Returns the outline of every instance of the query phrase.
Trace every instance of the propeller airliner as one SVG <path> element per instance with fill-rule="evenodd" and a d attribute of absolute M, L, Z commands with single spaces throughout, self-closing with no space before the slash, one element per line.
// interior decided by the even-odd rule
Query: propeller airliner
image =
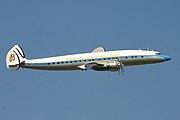
<path fill-rule="evenodd" d="M 124 67 L 127 66 L 141 65 L 148 64 L 158 63 L 166 61 L 171 60 L 171 57 L 167 55 L 164 55 L 157 51 L 147 50 L 149 49 L 143 50 L 126 50 L 106 51 L 103 47 L 99 47 L 95 49 L 91 52 L 89 53 L 85 53 L 68 55 L 53 57 L 44 58 L 36 59 L 27 59 L 25 58 L 25 54 L 21 47 L 19 45 L 15 45 L 8 53 L 6 57 L 6 64 L 8 69 L 12 70 L 16 70 L 20 68 L 26 68 L 40 70 L 80 70 L 84 71 L 85 70 L 106 71 L 112 71 L 110 72 L 118 71 L 120 74 L 120 70 L 123 74 L 124 70 Z"/>

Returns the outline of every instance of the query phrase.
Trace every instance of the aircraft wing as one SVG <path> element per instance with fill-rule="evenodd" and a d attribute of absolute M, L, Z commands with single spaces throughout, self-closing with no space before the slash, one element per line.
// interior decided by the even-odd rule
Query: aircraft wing
<path fill-rule="evenodd" d="M 122 60 L 119 60 L 117 57 L 117 60 L 110 61 L 110 60 L 99 61 L 95 62 L 95 61 L 90 62 L 83 65 L 78 66 L 78 68 L 82 69 L 83 70 L 92 69 L 96 71 L 117 71 L 122 68 L 123 68 L 124 65 L 122 64 Z M 97 48 L 92 51 L 93 53 L 96 52 L 106 52 L 106 51 L 103 47 L 99 47 Z"/>
<path fill-rule="evenodd" d="M 80 66 L 77 66 L 83 70 L 84 69 L 92 69 L 97 66 L 104 67 L 104 64 L 97 62 L 90 62 L 92 63 L 88 63 Z"/>
<path fill-rule="evenodd" d="M 120 69 L 118 65 L 117 61 L 101 61 L 97 62 L 92 62 L 79 66 L 77 66 L 83 70 L 92 69 L 96 71 L 116 71 Z"/>

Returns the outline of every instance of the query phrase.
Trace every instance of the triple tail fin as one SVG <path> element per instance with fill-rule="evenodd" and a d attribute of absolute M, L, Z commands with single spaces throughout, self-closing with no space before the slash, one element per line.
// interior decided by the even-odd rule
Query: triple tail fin
<path fill-rule="evenodd" d="M 25 62 L 26 58 L 25 59 L 25 55 L 22 49 L 19 45 L 15 45 L 7 54 L 6 59 L 6 65 L 8 69 L 12 70 L 16 70 L 20 68 L 20 64 Z"/>

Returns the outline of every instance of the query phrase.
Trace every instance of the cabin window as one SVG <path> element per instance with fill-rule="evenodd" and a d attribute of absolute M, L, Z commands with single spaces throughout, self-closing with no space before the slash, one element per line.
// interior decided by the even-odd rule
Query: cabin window
<path fill-rule="evenodd" d="M 78 61 L 73 61 L 76 62 Z"/>
<path fill-rule="evenodd" d="M 69 62 L 72 63 L 72 61 Z"/>
<path fill-rule="evenodd" d="M 54 62 L 51 64 L 56 64 Z"/>
<path fill-rule="evenodd" d="M 50 63 L 47 64 L 50 65 Z"/>
<path fill-rule="evenodd" d="M 142 59 L 144 56 L 141 56 Z"/>
<path fill-rule="evenodd" d="M 57 64 L 60 64 L 60 62 L 57 62 Z"/>
<path fill-rule="evenodd" d="M 134 58 L 132 55 L 131 58 Z"/>
<path fill-rule="evenodd" d="M 68 63 L 68 61 L 65 62 Z"/>
<path fill-rule="evenodd" d="M 94 59 L 91 60 L 94 61 Z"/>
<path fill-rule="evenodd" d="M 100 58 L 99 60 L 101 60 Z"/>
<path fill-rule="evenodd" d="M 137 58 L 137 56 L 134 57 Z"/>
<path fill-rule="evenodd" d="M 61 62 L 62 65 L 64 62 Z"/>
<path fill-rule="evenodd" d="M 124 57 L 127 59 L 129 57 Z"/>

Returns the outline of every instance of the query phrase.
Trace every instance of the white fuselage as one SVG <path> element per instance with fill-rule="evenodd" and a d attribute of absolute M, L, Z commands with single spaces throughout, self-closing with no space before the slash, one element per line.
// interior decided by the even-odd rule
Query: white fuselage
<path fill-rule="evenodd" d="M 45 58 L 29 60 L 26 60 L 25 63 L 21 64 L 20 67 L 24 68 L 28 68 L 42 70 L 81 70 L 84 68 L 79 66 L 94 63 L 99 63 L 99 62 L 107 64 L 112 62 L 110 61 L 115 61 L 119 58 L 122 62 L 124 66 L 128 66 L 139 65 L 148 64 L 157 63 L 169 60 L 171 59 L 169 56 L 163 55 L 156 51 L 142 50 L 119 50 L 115 51 L 98 52 L 86 53 L 69 55 L 54 57 Z"/>

